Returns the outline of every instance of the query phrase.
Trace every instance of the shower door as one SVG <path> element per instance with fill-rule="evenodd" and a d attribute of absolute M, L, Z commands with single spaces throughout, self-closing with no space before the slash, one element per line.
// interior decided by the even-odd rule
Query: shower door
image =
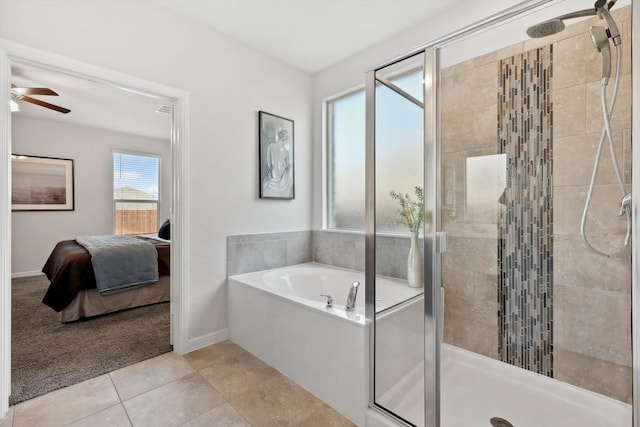
<path fill-rule="evenodd" d="M 590 427 L 640 427 L 640 416 L 633 417 L 634 358 L 632 350 L 632 249 L 625 242 L 630 223 L 625 208 L 630 200 L 632 163 L 631 124 L 631 5 L 623 0 L 598 5 L 612 9 L 609 21 L 597 16 L 558 24 L 554 17 L 572 15 L 576 2 L 540 1 L 511 9 L 367 73 L 367 178 L 366 233 L 367 317 L 371 324 L 371 405 L 406 426 L 453 427 L 473 425 L 532 427 L 551 425 Z M 406 224 L 393 223 L 398 208 L 420 198 L 415 189 L 419 184 L 424 200 L 424 223 L 415 239 Z M 529 40 L 526 28 L 551 21 L 564 32 Z M 415 251 L 414 240 L 424 259 L 423 288 L 416 288 L 414 264 L 405 258 Z M 611 33 L 595 27 L 610 27 L 616 21 L 620 39 L 604 42 L 596 36 Z M 396 284 L 402 296 L 390 303 L 388 290 Z M 610 79 L 602 78 L 612 60 Z M 585 8 L 580 16 L 594 12 Z"/>
<path fill-rule="evenodd" d="M 373 406 L 407 425 L 425 426 L 425 409 L 428 418 L 435 419 L 438 405 L 424 404 L 436 398 L 437 391 L 435 375 L 437 358 L 435 328 L 432 317 L 433 285 L 434 272 L 432 266 L 434 223 L 439 214 L 435 210 L 435 176 L 433 144 L 425 144 L 425 132 L 433 135 L 433 98 L 425 95 L 426 80 L 433 76 L 433 56 L 423 51 L 369 73 L 367 84 L 367 180 L 367 317 L 372 320 L 372 387 L 370 399 Z M 425 300 L 430 314 L 425 320 Z"/>

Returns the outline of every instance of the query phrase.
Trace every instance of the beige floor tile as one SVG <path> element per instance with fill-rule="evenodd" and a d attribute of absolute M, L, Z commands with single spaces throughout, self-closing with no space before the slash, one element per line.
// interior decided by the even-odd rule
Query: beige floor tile
<path fill-rule="evenodd" d="M 297 427 L 316 427 L 320 426 L 327 427 L 356 427 L 356 424 L 355 424 L 329 406 L 325 404 L 323 406 L 313 412 L 307 419 L 296 426 Z"/>
<path fill-rule="evenodd" d="M 207 380 L 197 373 L 194 373 L 135 397 L 123 403 L 134 427 L 141 427 L 152 426 L 156 427 L 169 426 L 178 426 L 187 422 L 224 403 L 224 399 Z"/>
<path fill-rule="evenodd" d="M 205 378 L 226 398 L 257 388 L 261 384 L 268 379 L 280 373 L 276 370 L 249 353 L 244 353 L 232 358 L 222 360 L 209 367 L 198 372 Z"/>
<path fill-rule="evenodd" d="M 244 419 L 240 413 L 227 403 L 225 403 L 213 409 L 185 424 L 181 427 L 251 427 L 251 425 Z"/>
<path fill-rule="evenodd" d="M 231 341 L 227 340 L 195 351 L 182 356 L 197 370 L 199 370 L 230 359 L 246 356 L 247 352 L 239 346 Z"/>
<path fill-rule="evenodd" d="M 120 402 L 115 388 L 109 376 L 104 375 L 39 397 L 16 405 L 14 415 L 13 427 L 52 426 L 60 426 L 78 420 L 112 406 Z"/>
<path fill-rule="evenodd" d="M 4 418 L 0 419 L 0 427 L 12 427 L 13 423 L 13 421 L 14 407 L 10 407 L 8 412 L 6 416 Z"/>
<path fill-rule="evenodd" d="M 111 377 L 122 400 L 124 401 L 160 386 L 171 382 L 195 372 L 192 366 L 181 356 L 173 352 L 170 352 L 118 370 L 110 373 Z"/>
<path fill-rule="evenodd" d="M 124 408 L 122 404 L 118 404 L 68 425 L 67 427 L 131 427 L 131 424 Z"/>
<path fill-rule="evenodd" d="M 273 426 L 296 426 L 307 420 L 313 412 L 323 406 L 323 402 L 295 383 L 282 375 L 277 375 L 264 382 L 257 388 L 238 395 L 232 396 L 227 400 L 254 426 L 268 427 Z"/>

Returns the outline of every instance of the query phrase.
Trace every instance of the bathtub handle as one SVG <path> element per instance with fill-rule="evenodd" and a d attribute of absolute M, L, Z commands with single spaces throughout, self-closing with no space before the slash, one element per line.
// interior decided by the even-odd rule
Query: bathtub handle
<path fill-rule="evenodd" d="M 333 297 L 330 295 L 325 295 L 323 294 L 319 296 L 325 297 L 327 298 L 326 307 L 326 308 L 330 308 L 333 307 Z"/>

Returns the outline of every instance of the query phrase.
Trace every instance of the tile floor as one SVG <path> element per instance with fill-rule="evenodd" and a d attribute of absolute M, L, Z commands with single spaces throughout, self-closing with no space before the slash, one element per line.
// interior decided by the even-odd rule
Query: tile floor
<path fill-rule="evenodd" d="M 314 427 L 355 425 L 307 391 L 246 351 L 230 341 L 225 341 L 182 356 L 168 353 L 19 404 L 11 408 L 8 416 L 0 420 L 0 427 L 53 427 L 57 426 L 116 427 L 123 426 L 144 427 L 181 426 L 187 427 L 270 426 L 305 426 Z"/>

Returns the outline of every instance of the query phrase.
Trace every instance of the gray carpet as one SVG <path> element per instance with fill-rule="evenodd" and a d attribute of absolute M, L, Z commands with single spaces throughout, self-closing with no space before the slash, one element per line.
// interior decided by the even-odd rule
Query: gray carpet
<path fill-rule="evenodd" d="M 169 343 L 170 326 L 169 303 L 162 303 L 123 311 L 65 324 L 60 322 L 58 313 L 41 303 L 49 281 L 43 276 L 12 279 L 12 393 L 10 399 L 11 405 L 45 394 L 56 389 L 71 385 L 170 351 L 172 347 Z"/>

